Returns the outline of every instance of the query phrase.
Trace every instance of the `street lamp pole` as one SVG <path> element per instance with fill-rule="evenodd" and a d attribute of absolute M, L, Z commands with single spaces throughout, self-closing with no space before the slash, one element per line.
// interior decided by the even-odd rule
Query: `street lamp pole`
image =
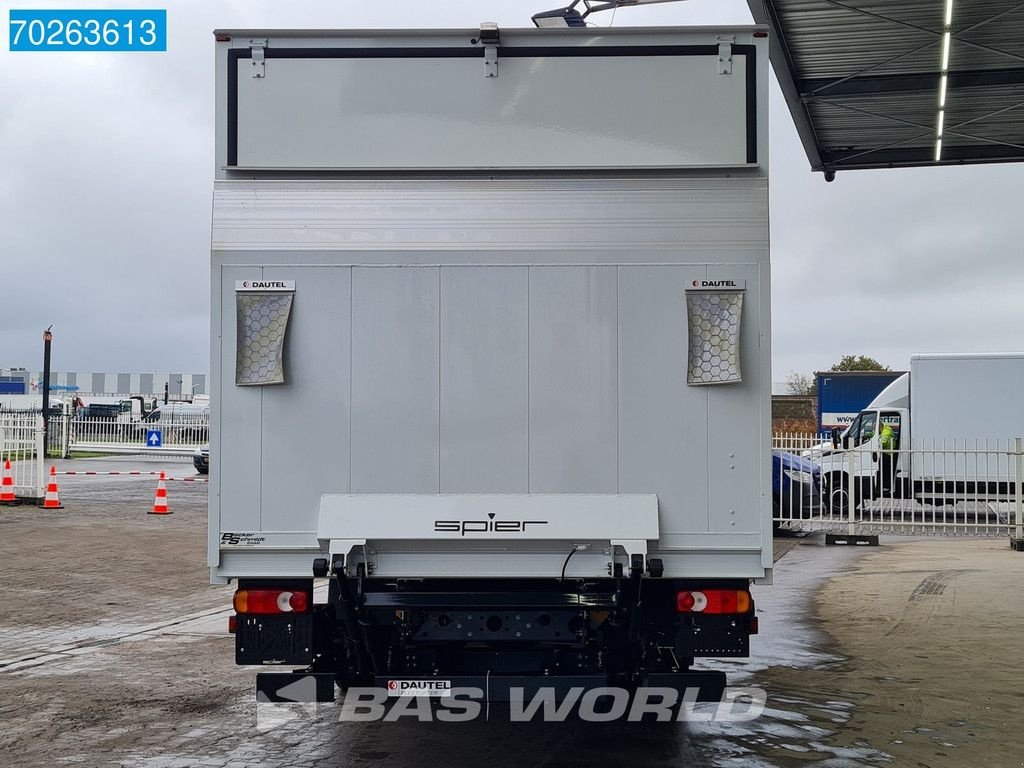
<path fill-rule="evenodd" d="M 45 456 L 48 448 L 48 429 L 51 359 L 51 345 L 53 337 L 51 324 L 43 333 L 44 349 L 43 379 L 42 386 L 43 443 L 43 452 Z"/>

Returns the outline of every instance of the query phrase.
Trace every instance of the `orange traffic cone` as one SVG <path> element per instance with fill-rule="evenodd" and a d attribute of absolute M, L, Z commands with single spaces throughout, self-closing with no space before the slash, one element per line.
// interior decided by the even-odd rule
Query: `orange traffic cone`
<path fill-rule="evenodd" d="M 6 460 L 4 463 L 2 479 L 2 485 L 0 485 L 0 504 L 5 503 L 15 503 L 16 499 L 14 491 L 14 483 L 12 469 L 10 460 Z"/>
<path fill-rule="evenodd" d="M 43 509 L 64 509 L 63 505 L 59 502 L 58 487 L 56 477 L 56 472 L 55 467 L 51 466 L 49 481 L 43 505 Z"/>
<path fill-rule="evenodd" d="M 149 514 L 155 514 L 162 515 L 171 514 L 168 506 L 166 485 L 165 480 L 165 473 L 161 471 L 159 477 L 153 508 Z"/>

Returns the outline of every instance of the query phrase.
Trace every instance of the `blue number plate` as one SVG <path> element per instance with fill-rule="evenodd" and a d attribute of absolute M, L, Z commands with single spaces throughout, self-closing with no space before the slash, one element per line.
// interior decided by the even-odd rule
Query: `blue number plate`
<path fill-rule="evenodd" d="M 166 51 L 166 10 L 13 10 L 9 11 L 9 46 L 11 51 Z"/>

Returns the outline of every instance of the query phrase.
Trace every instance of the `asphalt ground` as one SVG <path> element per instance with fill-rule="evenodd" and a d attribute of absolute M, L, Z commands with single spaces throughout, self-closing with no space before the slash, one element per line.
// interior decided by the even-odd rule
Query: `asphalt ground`
<path fill-rule="evenodd" d="M 339 705 L 256 705 L 252 669 L 233 665 L 233 637 L 226 632 L 232 587 L 209 587 L 206 557 L 206 484 L 169 482 L 170 516 L 148 515 L 157 482 L 152 475 L 60 475 L 62 511 L 19 507 L 0 509 L 0 580 L 5 596 L 0 618 L 0 766 L 72 765 L 159 768 L 186 766 L 453 766 L 828 766 L 894 765 L 1007 767 L 1024 765 L 1024 702 L 1016 683 L 1024 638 L 1024 555 L 1010 552 L 1004 540 L 889 541 L 878 549 L 824 548 L 820 537 L 778 539 L 775 585 L 754 588 L 762 632 L 752 640 L 752 659 L 722 662 L 733 685 L 761 687 L 769 696 L 765 713 L 749 723 L 692 722 L 657 725 L 561 723 L 339 723 Z M 167 471 L 170 476 L 195 475 L 185 459 L 57 461 L 58 469 L 78 471 Z"/>

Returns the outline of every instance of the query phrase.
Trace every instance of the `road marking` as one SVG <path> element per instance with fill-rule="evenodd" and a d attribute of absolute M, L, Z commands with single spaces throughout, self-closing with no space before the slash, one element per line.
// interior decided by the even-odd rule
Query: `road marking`
<path fill-rule="evenodd" d="M 38 666 L 54 660 L 67 659 L 132 640 L 145 639 L 158 636 L 168 629 L 199 620 L 204 620 L 220 616 L 226 617 L 233 613 L 233 609 L 217 608 L 187 615 L 166 621 L 141 627 L 110 638 L 95 638 L 56 647 L 52 649 L 36 651 L 10 659 L 0 660 L 0 671 L 11 671 Z"/>
<path fill-rule="evenodd" d="M 57 471 L 56 475 L 73 476 L 114 476 L 123 475 L 128 476 L 159 475 L 160 471 L 111 471 L 107 472 L 87 471 Z M 165 477 L 164 480 L 174 481 L 208 483 L 210 479 L 203 477 Z"/>
<path fill-rule="evenodd" d="M 111 647 L 122 643 L 156 638 L 170 633 L 171 629 L 180 628 L 179 634 L 188 633 L 188 625 L 195 624 L 201 625 L 218 618 L 226 618 L 234 614 L 234 609 L 230 607 L 210 609 L 182 616 L 162 622 L 143 626 L 116 636 L 107 638 L 95 638 L 58 646 L 51 649 L 33 651 L 11 659 L 0 659 L 0 673 L 9 672 L 38 667 L 54 661 L 64 661 Z M 327 581 L 314 587 L 314 597 L 322 602 L 326 602 L 327 594 Z M 203 636 L 209 636 L 209 632 L 202 632 Z"/>

